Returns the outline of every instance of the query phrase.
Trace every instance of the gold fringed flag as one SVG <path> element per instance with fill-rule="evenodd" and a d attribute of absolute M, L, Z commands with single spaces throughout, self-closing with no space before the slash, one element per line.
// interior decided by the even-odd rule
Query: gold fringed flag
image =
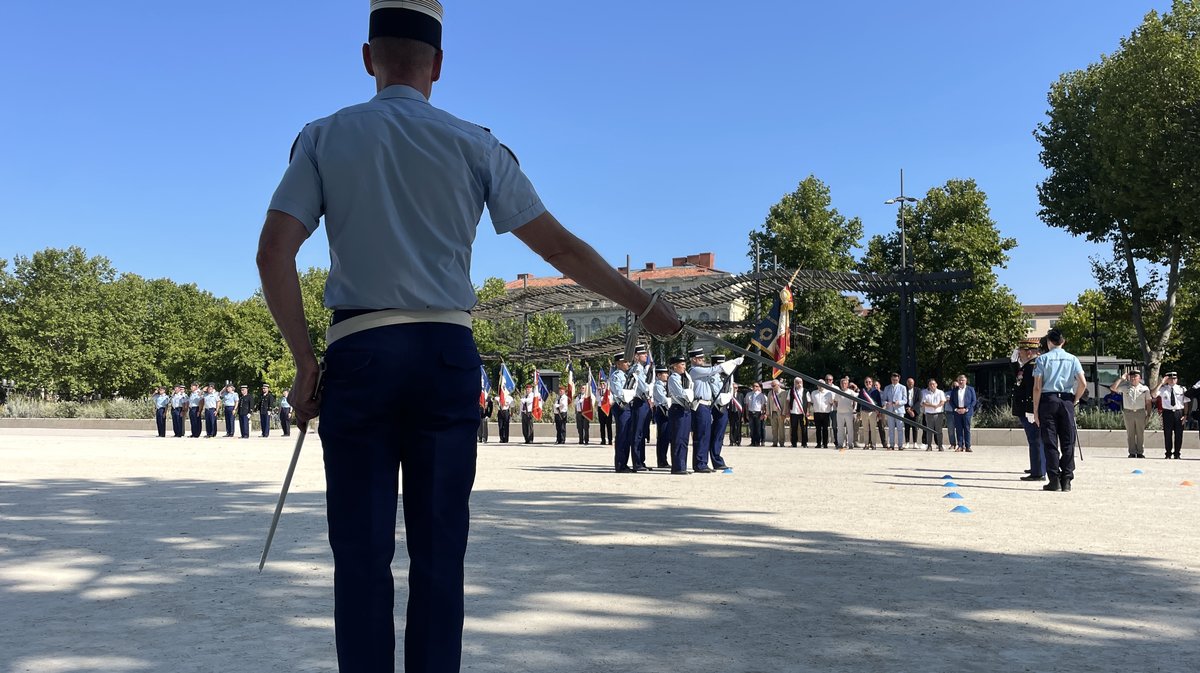
<path fill-rule="evenodd" d="M 751 342 L 781 366 L 786 359 L 790 341 L 790 311 L 794 308 L 793 297 L 789 286 L 784 286 L 775 299 L 771 309 L 766 317 L 756 327 Z M 772 378 L 776 378 L 783 372 L 776 367 L 773 371 Z"/>

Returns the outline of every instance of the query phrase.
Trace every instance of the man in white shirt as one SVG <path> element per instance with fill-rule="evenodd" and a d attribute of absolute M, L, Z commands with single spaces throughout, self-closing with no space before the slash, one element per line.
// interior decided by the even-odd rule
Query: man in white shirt
<path fill-rule="evenodd" d="M 1186 410 L 1189 403 L 1185 388 L 1177 384 L 1177 372 L 1168 372 L 1164 377 L 1157 391 L 1161 408 L 1166 452 L 1165 459 L 1180 459 Z"/>
<path fill-rule="evenodd" d="M 1127 371 L 1110 386 L 1110 391 L 1122 395 L 1122 409 L 1127 435 L 1128 458 L 1144 458 L 1144 435 L 1147 422 L 1152 413 L 1152 398 L 1148 387 L 1142 383 L 1141 373 L 1137 371 Z"/>
<path fill-rule="evenodd" d="M 525 394 L 521 399 L 521 407 L 520 411 L 521 415 L 522 431 L 525 444 L 533 443 L 534 434 L 533 425 L 533 411 L 535 400 L 532 384 L 527 384 L 525 390 Z"/>
<path fill-rule="evenodd" d="M 816 430 L 816 447 L 821 448 L 828 448 L 830 433 L 831 413 L 834 407 L 834 393 L 824 388 L 818 388 L 808 393 L 809 407 L 812 413 Z M 824 379 L 827 385 L 832 385 L 833 377 L 827 374 Z"/>
<path fill-rule="evenodd" d="M 933 431 L 930 436 L 926 436 L 926 451 L 932 451 L 932 440 L 936 440 L 938 451 L 944 451 L 942 432 L 945 421 L 944 415 L 947 399 L 945 393 L 939 390 L 936 379 L 929 379 L 927 388 L 921 394 L 921 405 L 926 425 Z"/>
<path fill-rule="evenodd" d="M 579 444 L 586 445 L 590 443 L 590 421 L 585 414 L 585 404 L 588 400 L 588 394 L 587 387 L 583 386 L 580 390 L 575 401 L 575 415 Z"/>
<path fill-rule="evenodd" d="M 759 382 L 755 382 L 750 393 L 746 397 L 746 407 L 750 430 L 751 446 L 761 446 L 764 442 L 764 430 L 763 423 L 766 413 L 766 397 L 762 391 L 762 386 Z"/>
<path fill-rule="evenodd" d="M 908 404 L 908 391 L 900 382 L 900 374 L 892 373 L 890 379 L 890 384 L 883 389 L 882 395 L 884 408 L 898 415 L 903 415 Z M 904 450 L 903 440 L 904 436 L 904 423 L 897 419 L 887 416 L 887 438 L 886 442 L 888 450 Z"/>
<path fill-rule="evenodd" d="M 565 444 L 567 419 L 570 406 L 570 399 L 566 393 L 566 386 L 559 386 L 558 393 L 553 409 L 556 434 L 556 444 Z"/>
<path fill-rule="evenodd" d="M 837 430 L 835 440 L 836 448 L 843 448 L 850 449 L 854 448 L 855 428 L 855 421 L 857 409 L 857 403 L 846 397 L 835 395 L 833 400 L 836 413 Z M 842 377 L 838 385 L 840 390 L 850 395 L 855 395 L 850 390 L 848 377 Z"/>

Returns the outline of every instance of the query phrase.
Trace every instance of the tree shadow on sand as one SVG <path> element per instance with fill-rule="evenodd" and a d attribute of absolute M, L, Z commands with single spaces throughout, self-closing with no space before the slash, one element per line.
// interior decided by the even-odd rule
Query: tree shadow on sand
<path fill-rule="evenodd" d="M 1193 578 L 1135 558 L 1076 553 L 1035 556 L 902 544 L 734 520 L 735 512 L 685 506 L 666 498 L 593 492 L 479 490 L 473 497 L 464 670 L 548 673 L 607 671 L 700 671 L 748 673 L 786 671 L 1011 671 L 1038 670 L 1186 671 L 1200 668 L 1200 601 Z M 132 479 L 111 482 L 75 479 L 0 485 L 0 671 L 334 671 L 330 558 L 326 544 L 323 495 L 292 493 L 266 572 L 255 570 L 275 496 L 273 484 Z M 405 574 L 401 531 L 396 577 Z"/>

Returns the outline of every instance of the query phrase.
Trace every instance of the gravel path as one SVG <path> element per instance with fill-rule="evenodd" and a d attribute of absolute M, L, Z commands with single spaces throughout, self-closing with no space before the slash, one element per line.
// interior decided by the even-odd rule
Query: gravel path
<path fill-rule="evenodd" d="M 973 454 L 730 447 L 726 454 L 734 473 L 677 477 L 661 472 L 614 475 L 608 447 L 493 445 L 481 446 L 469 552 L 464 670 L 504 673 L 888 671 L 1164 671 L 1200 671 L 1200 486 L 1200 455 L 1184 461 L 1127 460 L 1122 449 L 1089 449 L 1071 494 L 1049 493 L 1017 480 L 1025 461 L 1023 449 L 977 447 Z M 256 573 L 258 556 L 291 449 L 290 439 L 158 439 L 133 432 L 3 430 L 0 447 L 0 672 L 66 673 L 79 671 L 254 672 L 334 670 L 330 555 L 325 542 L 320 447 L 314 436 L 306 447 L 267 570 Z M 942 475 L 952 475 L 959 488 L 944 488 Z M 970 508 L 970 514 L 949 513 L 957 504 Z M 942 498 L 955 489 L 964 500 Z"/>

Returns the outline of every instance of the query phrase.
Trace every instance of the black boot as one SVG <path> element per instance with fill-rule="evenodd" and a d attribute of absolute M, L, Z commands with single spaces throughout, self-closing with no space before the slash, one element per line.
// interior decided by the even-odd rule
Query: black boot
<path fill-rule="evenodd" d="M 1042 486 L 1044 491 L 1060 491 L 1060 479 L 1058 475 L 1050 474 L 1048 483 Z"/>

